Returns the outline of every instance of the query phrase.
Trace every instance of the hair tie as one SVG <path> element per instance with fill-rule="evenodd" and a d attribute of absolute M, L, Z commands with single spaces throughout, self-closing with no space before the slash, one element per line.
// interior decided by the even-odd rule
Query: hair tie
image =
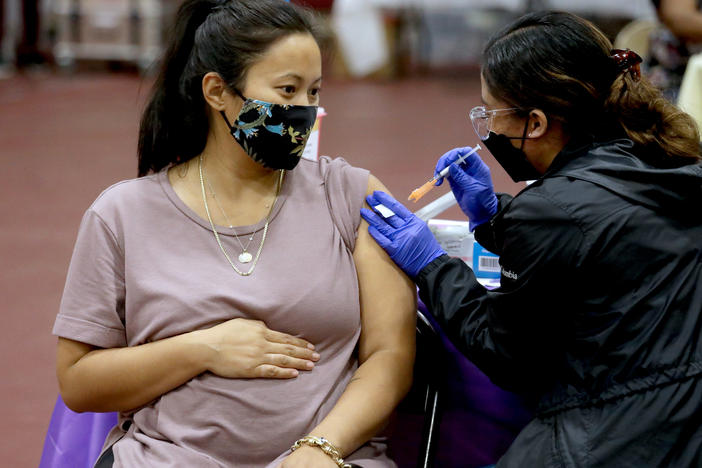
<path fill-rule="evenodd" d="M 620 74 L 631 72 L 633 78 L 638 81 L 641 76 L 640 65 L 643 60 L 637 53 L 629 49 L 613 49 L 611 52 L 611 57 L 614 61 Z"/>

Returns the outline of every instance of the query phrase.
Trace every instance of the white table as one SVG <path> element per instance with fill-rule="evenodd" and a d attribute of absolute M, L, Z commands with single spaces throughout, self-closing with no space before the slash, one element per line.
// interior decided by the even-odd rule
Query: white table
<path fill-rule="evenodd" d="M 383 23 L 383 12 L 391 11 L 397 13 L 407 9 L 414 12 L 428 11 L 437 12 L 441 11 L 460 12 L 470 16 L 473 11 L 477 13 L 484 9 L 499 9 L 519 13 L 526 9 L 527 0 L 335 0 L 332 11 L 333 24 L 337 38 L 350 73 L 355 76 L 362 76 L 377 70 L 390 60 Z M 481 21 L 478 14 L 476 14 L 476 21 Z"/>
<path fill-rule="evenodd" d="M 652 19 L 656 17 L 656 12 L 651 0 L 586 0 L 545 0 L 549 9 L 561 10 L 583 15 L 596 15 L 600 16 L 635 19 L 644 18 Z"/>
<path fill-rule="evenodd" d="M 446 11 L 456 15 L 465 16 L 469 23 L 474 23 L 477 29 L 489 28 L 489 20 L 480 12 L 499 10 L 519 14 L 526 11 L 529 1 L 525 0 L 335 0 L 332 11 L 334 28 L 351 75 L 361 76 L 373 72 L 389 60 L 382 16 L 383 11 L 400 12 L 407 9 L 416 12 L 439 12 Z M 649 0 L 544 0 L 545 4 L 548 8 L 562 10 L 584 15 L 596 15 L 626 19 L 651 18 L 655 16 L 655 11 Z"/>
<path fill-rule="evenodd" d="M 578 14 L 594 14 L 604 16 L 614 16 L 622 18 L 655 18 L 655 9 L 650 0 L 627 0 L 623 1 L 603 0 L 544 0 L 545 8 L 550 9 L 568 11 Z M 528 1 L 524 0 L 366 0 L 368 4 L 381 8 L 406 8 L 410 7 L 428 9 L 446 9 L 450 8 L 459 9 L 463 8 L 468 9 L 489 8 L 520 12 L 526 9 Z"/>
<path fill-rule="evenodd" d="M 527 0 L 368 0 L 368 3 L 375 7 L 382 8 L 398 9 L 405 8 L 417 8 L 437 10 L 440 9 L 459 9 L 464 8 L 468 9 L 487 8 L 497 8 L 512 11 L 523 11 L 526 6 Z"/>

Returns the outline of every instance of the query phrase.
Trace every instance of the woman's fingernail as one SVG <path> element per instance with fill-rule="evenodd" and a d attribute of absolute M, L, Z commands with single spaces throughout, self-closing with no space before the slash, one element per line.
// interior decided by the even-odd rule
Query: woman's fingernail
<path fill-rule="evenodd" d="M 306 366 L 309 370 L 310 369 L 314 368 L 314 364 L 315 363 L 307 361 Z"/>
<path fill-rule="evenodd" d="M 314 345 L 310 343 L 310 344 L 307 345 L 307 349 L 308 348 L 312 350 L 316 349 L 315 348 L 315 346 Z"/>
<path fill-rule="evenodd" d="M 320 355 L 319 354 L 315 352 L 314 354 L 313 352 L 312 358 L 316 360 L 320 358 Z"/>

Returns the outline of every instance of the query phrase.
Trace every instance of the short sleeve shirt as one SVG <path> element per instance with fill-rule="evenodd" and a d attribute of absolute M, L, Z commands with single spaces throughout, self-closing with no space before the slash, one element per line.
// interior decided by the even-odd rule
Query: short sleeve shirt
<path fill-rule="evenodd" d="M 206 372 L 134 412 L 120 415 L 120 423 L 129 418 L 133 423 L 127 432 L 115 427 L 106 444 L 114 443 L 115 466 L 141 466 L 256 467 L 275 466 L 287 453 L 293 442 L 306 434 L 326 416 L 341 395 L 358 365 L 354 352 L 360 333 L 360 311 L 358 283 L 352 254 L 360 218 L 359 212 L 368 185 L 368 172 L 349 165 L 341 159 L 320 158 L 319 163 L 303 159 L 295 170 L 287 172 L 281 191 L 271 213 L 265 242 L 253 275 L 245 277 L 235 273 L 220 250 L 208 223 L 182 202 L 169 183 L 167 171 L 117 184 L 104 191 L 86 212 L 80 228 L 53 334 L 103 348 L 134 346 L 205 328 L 236 318 L 260 319 L 271 329 L 304 338 L 313 343 L 322 357 L 315 369 L 290 380 L 250 379 L 225 379 Z M 264 231 L 264 220 L 252 226 L 217 227 L 224 247 L 235 262 L 242 249 L 234 234 L 258 248 Z M 361 460 L 364 467 L 395 466 L 384 454 L 383 444 L 371 442 L 347 459 Z M 251 264 L 238 264 L 243 271 Z"/>

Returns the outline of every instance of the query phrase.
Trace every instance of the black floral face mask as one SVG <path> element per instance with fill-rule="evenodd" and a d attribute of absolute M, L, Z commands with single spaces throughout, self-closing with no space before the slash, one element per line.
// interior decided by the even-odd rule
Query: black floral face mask
<path fill-rule="evenodd" d="M 292 170 L 299 162 L 316 119 L 318 107 L 314 106 L 284 105 L 246 98 L 240 93 L 236 91 L 244 101 L 243 106 L 233 124 L 229 122 L 224 112 L 220 112 L 230 130 L 231 134 L 248 155 L 257 162 L 266 168 Z"/>

